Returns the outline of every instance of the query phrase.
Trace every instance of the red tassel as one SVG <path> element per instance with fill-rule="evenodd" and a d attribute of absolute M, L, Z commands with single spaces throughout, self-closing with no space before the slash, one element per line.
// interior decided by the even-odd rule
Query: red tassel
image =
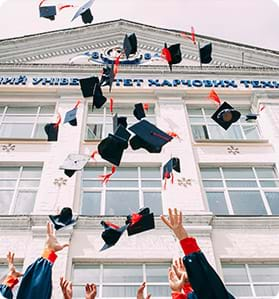
<path fill-rule="evenodd" d="M 79 99 L 76 103 L 74 107 L 74 109 L 78 108 L 79 104 L 80 106 L 81 100 Z"/>
<path fill-rule="evenodd" d="M 196 45 L 196 41 L 194 28 L 192 25 L 191 30 L 191 38 L 193 42 L 194 45 Z"/>
<path fill-rule="evenodd" d="M 95 160 L 95 155 L 99 153 L 98 152 L 96 149 L 95 151 L 93 151 L 90 157 L 94 160 Z"/>
<path fill-rule="evenodd" d="M 108 221 L 105 221 L 105 223 L 106 225 L 111 227 L 115 229 L 119 229 L 120 227 Z"/>
<path fill-rule="evenodd" d="M 215 89 L 212 89 L 209 94 L 208 97 L 210 99 L 217 103 L 219 106 L 221 103 L 221 101 L 219 97 L 215 91 L 213 90 Z"/>
<path fill-rule="evenodd" d="M 178 134 L 172 131 L 168 131 L 170 132 L 167 132 L 168 135 L 174 138 L 178 138 L 180 141 L 181 139 Z"/>
<path fill-rule="evenodd" d="M 73 5 L 68 4 L 64 5 L 61 5 L 57 8 L 59 8 L 59 12 L 60 11 L 65 8 L 71 8 L 75 6 Z"/>
<path fill-rule="evenodd" d="M 147 103 L 143 104 L 143 107 L 145 111 L 148 111 L 149 107 L 149 105 L 150 104 Z"/>
<path fill-rule="evenodd" d="M 99 178 L 102 179 L 102 183 L 105 184 L 109 181 L 110 177 L 116 172 L 116 167 L 114 166 L 112 166 L 111 171 L 112 172 L 105 175 L 100 175 Z"/>
<path fill-rule="evenodd" d="M 62 117 L 61 119 L 61 115 L 59 112 L 58 115 L 57 121 L 54 126 L 54 128 L 58 128 L 59 124 L 60 126 L 61 121 Z"/>
<path fill-rule="evenodd" d="M 41 7 L 41 5 L 47 0 L 43 0 L 39 3 L 39 7 Z"/>
<path fill-rule="evenodd" d="M 113 103 L 113 98 L 110 98 L 110 111 L 113 115 L 113 107 L 114 101 Z"/>
<path fill-rule="evenodd" d="M 173 185 L 174 181 L 174 176 L 172 172 L 171 174 L 171 182 Z"/>
<path fill-rule="evenodd" d="M 168 142 L 170 141 L 170 139 L 164 136 L 162 136 L 162 135 L 155 132 L 151 132 L 151 135 L 153 135 L 162 139 Z"/>
<path fill-rule="evenodd" d="M 170 52 L 167 48 L 163 48 L 161 54 L 162 57 L 168 61 L 166 62 L 171 62 L 172 60 Z"/>
<path fill-rule="evenodd" d="M 114 70 L 113 71 L 115 77 L 118 72 L 118 67 L 120 63 L 120 58 L 122 54 L 121 52 L 120 55 L 115 59 L 114 64 Z"/>
<path fill-rule="evenodd" d="M 139 214 L 135 213 L 133 213 L 131 217 L 131 218 L 130 222 L 131 220 L 130 225 L 131 226 L 135 224 L 141 220 L 143 216 Z"/>
<path fill-rule="evenodd" d="M 259 111 L 260 112 L 265 109 L 265 105 L 264 104 L 260 104 Z"/>
<path fill-rule="evenodd" d="M 164 190 L 166 190 L 167 178 L 164 178 Z"/>

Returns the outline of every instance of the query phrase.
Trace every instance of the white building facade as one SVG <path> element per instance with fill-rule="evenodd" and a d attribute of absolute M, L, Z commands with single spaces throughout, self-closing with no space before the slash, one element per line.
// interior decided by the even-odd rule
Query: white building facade
<path fill-rule="evenodd" d="M 84 298 L 83 286 L 87 282 L 97 283 L 99 298 L 133 298 L 142 281 L 147 281 L 147 291 L 155 298 L 170 298 L 170 293 L 167 280 L 167 270 L 173 258 L 182 255 L 178 242 L 160 220 L 159 214 L 167 214 L 167 209 L 176 207 L 183 211 L 185 227 L 196 237 L 201 248 L 236 298 L 273 298 L 279 291 L 279 106 L 278 52 L 246 46 L 197 35 L 197 40 L 203 45 L 209 42 L 213 44 L 213 61 L 208 65 L 200 66 L 197 46 L 181 36 L 180 32 L 119 20 L 73 29 L 53 32 L 0 41 L 0 218 L 1 242 L 0 251 L 1 271 L 5 271 L 5 256 L 8 251 L 15 251 L 17 264 L 25 268 L 41 254 L 45 240 L 47 215 L 56 213 L 64 207 L 71 207 L 78 217 L 77 226 L 57 233 L 59 240 L 70 243 L 70 247 L 61 251 L 53 269 L 53 298 L 60 298 L 59 277 L 64 276 L 74 282 L 75 298 Z M 111 165 L 97 155 L 87 163 L 86 167 L 69 178 L 59 167 L 70 153 L 91 154 L 102 139 L 112 132 L 112 116 L 109 105 L 111 97 L 114 101 L 114 112 L 121 116 L 127 116 L 129 125 L 137 121 L 132 113 L 135 103 L 149 103 L 147 118 L 165 132 L 174 132 L 179 136 L 162 148 L 161 154 L 151 154 L 143 150 L 133 151 L 130 147 L 125 151 L 120 166 L 107 184 L 102 184 L 98 176 L 110 172 Z M 92 109 L 92 99 L 82 97 L 78 79 L 100 74 L 104 63 L 112 60 L 115 52 L 121 48 L 125 33 L 135 32 L 138 39 L 138 52 L 127 61 L 123 57 L 111 94 L 106 86 L 102 89 L 108 100 L 102 109 Z M 105 219 L 119 225 L 124 224 L 127 215 L 143 207 L 150 207 L 156 216 L 156 229 L 129 237 L 125 233 L 115 246 L 105 251 L 98 251 L 103 246 L 101 220 Z M 226 132 L 210 118 L 217 107 L 207 96 L 213 87 L 223 101 L 227 101 L 242 113 L 241 119 Z M 158 58 L 165 41 L 169 44 L 180 43 L 184 60 L 170 72 L 167 63 Z M 164 190 L 161 167 L 172 157 L 180 157 L 181 173 L 174 173 L 174 182 L 168 181 Z M 57 142 L 48 142 L 44 129 L 44 124 L 56 121 L 59 112 L 62 118 Z M 63 123 L 64 114 L 73 108 L 80 98 L 76 127 Z M 251 112 L 259 114 L 257 120 L 247 122 L 245 115 Z"/>

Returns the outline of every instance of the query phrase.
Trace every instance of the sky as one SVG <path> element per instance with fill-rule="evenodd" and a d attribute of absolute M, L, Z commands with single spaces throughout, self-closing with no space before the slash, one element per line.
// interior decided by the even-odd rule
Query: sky
<path fill-rule="evenodd" d="M 92 8 L 92 12 L 94 19 L 92 24 L 106 21 L 115 20 L 120 18 L 168 29 L 176 29 L 186 31 L 190 31 L 191 26 L 194 26 L 196 33 L 199 34 L 222 39 L 279 51 L 279 40 L 278 36 L 279 20 L 279 0 L 167 0 L 95 0 Z M 44 5 L 61 4 L 72 4 L 77 6 L 73 8 L 67 8 L 58 13 L 54 22 L 39 16 L 39 4 L 40 0 L 0 0 L 0 39 L 4 39 L 9 38 L 37 33 L 81 26 L 84 25 L 80 18 L 71 22 L 73 16 L 80 5 L 89 0 L 46 0 Z"/>

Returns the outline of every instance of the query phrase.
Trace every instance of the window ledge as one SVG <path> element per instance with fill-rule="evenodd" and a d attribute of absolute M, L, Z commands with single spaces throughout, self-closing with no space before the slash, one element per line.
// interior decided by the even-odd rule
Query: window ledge
<path fill-rule="evenodd" d="M 195 140 L 193 143 L 193 145 L 195 145 L 199 146 L 204 144 L 205 145 L 211 145 L 220 144 L 224 145 L 239 144 L 265 144 L 269 145 L 270 144 L 268 140 L 266 139 L 259 139 L 241 140 L 231 140 L 227 139 L 217 140 L 199 139 L 201 140 Z"/>
<path fill-rule="evenodd" d="M 93 144 L 98 143 L 103 139 L 96 139 L 92 140 L 90 139 L 86 139 L 82 142 L 85 144 Z"/>
<path fill-rule="evenodd" d="M 47 141 L 47 139 L 43 139 L 27 138 L 0 138 L 0 143 L 13 143 L 17 144 L 24 143 L 50 143 L 52 141 Z M 58 141 L 54 141 L 52 142 L 56 142 Z"/>

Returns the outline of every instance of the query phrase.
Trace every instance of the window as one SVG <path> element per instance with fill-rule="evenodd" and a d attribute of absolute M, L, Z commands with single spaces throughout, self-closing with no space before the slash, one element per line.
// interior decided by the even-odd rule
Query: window
<path fill-rule="evenodd" d="M 30 214 L 33 210 L 34 205 L 37 191 L 39 187 L 42 167 L 0 167 L 0 205 L 1 207 L 0 214 L 13 214 Z"/>
<path fill-rule="evenodd" d="M 230 292 L 238 298 L 271 298 L 272 296 L 276 296 L 279 291 L 279 264 L 265 264 L 261 263 L 257 264 L 227 264 L 223 263 L 222 265 L 225 283 L 228 288 Z"/>
<path fill-rule="evenodd" d="M 7 275 L 9 271 L 8 270 L 8 265 L 3 263 L 0 263 L 0 279 L 1 283 L 6 277 L 6 275 Z M 20 263 L 15 263 L 15 266 L 18 272 L 22 272 L 23 267 L 23 263 L 22 262 Z M 15 297 L 16 297 L 18 289 L 20 283 L 18 283 L 13 289 L 12 291 L 15 299 Z"/>
<path fill-rule="evenodd" d="M 210 210 L 215 214 L 220 214 L 224 215 L 228 214 L 241 215 L 279 215 L 279 182 L 277 173 L 273 167 L 241 167 L 237 168 L 223 167 L 213 167 L 207 168 L 203 167 L 201 170 L 203 185 L 205 189 Z"/>
<path fill-rule="evenodd" d="M 0 106 L 0 138 L 40 138 L 45 139 L 46 135 L 44 129 L 45 124 L 49 122 L 53 116 L 55 108 L 55 105 L 49 105 L 45 106 Z"/>
<path fill-rule="evenodd" d="M 135 298 L 136 296 L 137 290 L 143 281 L 147 282 L 146 291 L 152 294 L 152 298 L 157 297 L 163 298 L 167 297 L 169 299 L 171 295 L 170 289 L 168 283 L 168 267 L 170 267 L 170 263 L 150 264 L 126 264 L 74 264 L 73 269 L 72 278 L 74 289 L 74 299 L 84 299 L 84 285 L 89 282 L 94 282 L 97 286 L 97 298 Z"/>
<path fill-rule="evenodd" d="M 104 107 L 103 109 L 94 109 L 92 112 L 92 106 L 89 106 L 88 111 L 87 124 L 86 129 L 86 133 L 85 140 L 97 140 L 105 138 L 108 134 L 113 132 L 113 116 L 110 111 L 108 107 Z M 134 106 L 124 106 L 114 105 L 113 112 L 114 114 L 117 113 L 119 117 L 122 116 L 127 116 L 128 127 L 137 121 L 133 114 Z M 147 120 L 155 124 L 154 106 L 150 105 L 148 111 L 145 111 Z"/>
<path fill-rule="evenodd" d="M 117 170 L 110 179 L 108 183 L 102 185 L 99 176 L 108 172 L 110 172 L 110 168 L 104 167 L 89 167 L 84 169 L 83 174 L 83 192 L 81 210 L 81 215 L 126 215 L 137 210 L 142 207 L 147 206 L 156 215 L 160 215 L 162 212 L 161 187 L 161 182 L 160 167 L 123 167 L 117 168 Z"/>
<path fill-rule="evenodd" d="M 211 117 L 215 111 L 214 109 L 206 108 L 189 108 L 188 112 L 193 136 L 195 140 L 211 139 L 212 140 L 221 140 L 225 139 L 232 140 L 249 140 L 260 139 L 256 121 L 252 121 L 247 122 L 245 116 L 251 112 L 247 109 L 238 109 L 242 115 L 239 121 L 233 123 L 227 131 L 220 127 Z"/>

